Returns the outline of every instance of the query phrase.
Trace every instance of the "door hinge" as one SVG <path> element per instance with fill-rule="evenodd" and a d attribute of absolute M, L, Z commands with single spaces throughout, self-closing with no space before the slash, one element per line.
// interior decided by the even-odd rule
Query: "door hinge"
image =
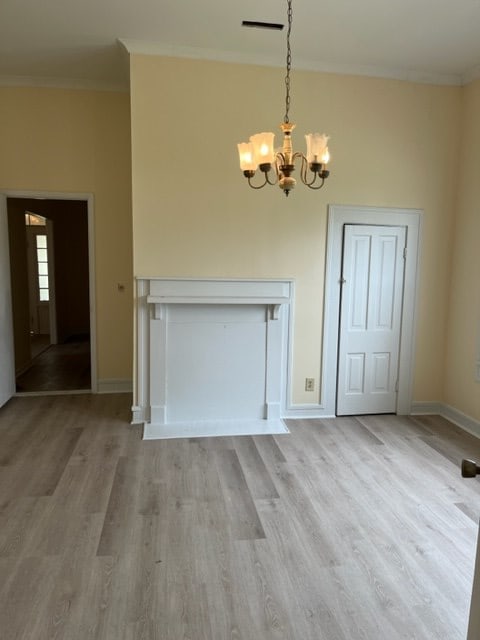
<path fill-rule="evenodd" d="M 346 279 L 342 277 L 339 280 L 339 284 L 343 285 L 344 284 L 346 283 Z"/>
<path fill-rule="evenodd" d="M 406 260 L 407 256 L 407 247 L 405 246 L 403 250 L 403 259 Z"/>
<path fill-rule="evenodd" d="M 399 390 L 399 383 L 398 378 L 395 384 L 395 392 L 398 392 Z"/>

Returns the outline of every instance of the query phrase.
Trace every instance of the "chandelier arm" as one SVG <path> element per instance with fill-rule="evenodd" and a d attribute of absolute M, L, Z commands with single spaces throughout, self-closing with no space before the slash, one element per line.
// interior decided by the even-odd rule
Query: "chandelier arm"
<path fill-rule="evenodd" d="M 276 166 L 281 165 L 286 163 L 286 161 L 285 154 L 281 151 L 277 151 L 275 157 L 275 164 Z"/>
<path fill-rule="evenodd" d="M 269 173 L 266 173 L 265 176 L 266 183 L 273 186 L 273 185 L 277 184 L 278 180 L 278 173 L 276 164 L 275 162 L 275 167 L 276 179 L 273 181 L 271 181 L 269 177 Z"/>
<path fill-rule="evenodd" d="M 300 173 L 302 183 L 306 186 L 312 189 L 317 190 L 323 187 L 325 181 L 325 177 L 321 176 L 321 174 L 313 171 L 313 178 L 309 181 L 307 178 L 307 172 L 308 162 L 305 156 L 301 153 L 297 152 L 294 156 L 302 158 L 302 163 Z M 321 178 L 321 182 L 318 186 L 314 186 L 317 180 L 317 178 Z"/>
<path fill-rule="evenodd" d="M 251 177 L 247 176 L 247 180 L 249 185 L 252 189 L 258 190 L 262 188 L 268 183 L 269 183 L 267 174 L 265 174 L 265 179 L 263 183 L 259 185 L 254 185 L 251 180 Z"/>
<path fill-rule="evenodd" d="M 264 181 L 263 183 L 258 185 L 254 185 L 252 182 L 252 177 L 248 176 L 247 177 L 246 175 L 249 186 L 253 189 L 257 190 L 262 188 L 268 184 L 273 186 L 277 184 L 278 180 L 278 172 L 276 167 L 276 178 L 274 181 L 270 180 L 269 174 L 268 172 L 264 172 Z"/>
<path fill-rule="evenodd" d="M 318 174 L 314 173 L 313 172 L 313 177 L 314 178 L 309 181 L 308 182 L 307 176 L 306 169 L 304 173 L 302 176 L 302 182 L 307 186 L 313 188 L 317 188 L 315 187 L 311 186 L 315 184 L 317 180 Z"/>
<path fill-rule="evenodd" d="M 323 187 L 325 182 L 325 178 L 321 178 L 321 181 L 319 185 L 318 186 L 314 186 L 315 181 L 316 183 L 317 175 L 319 174 L 315 174 L 315 177 L 313 181 L 309 183 L 304 183 L 307 187 L 314 190 L 318 190 L 322 188 Z"/>
<path fill-rule="evenodd" d="M 300 170 L 300 174 L 301 180 L 303 184 L 308 185 L 307 174 L 307 166 L 308 164 L 306 158 L 303 154 L 298 154 L 302 159 L 301 167 Z M 316 177 L 315 175 L 314 180 L 315 182 Z"/>

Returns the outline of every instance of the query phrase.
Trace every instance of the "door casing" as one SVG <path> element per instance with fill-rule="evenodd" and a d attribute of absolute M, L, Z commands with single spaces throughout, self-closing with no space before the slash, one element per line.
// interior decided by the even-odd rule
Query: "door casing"
<path fill-rule="evenodd" d="M 343 228 L 345 224 L 353 224 L 405 226 L 407 230 L 407 250 L 405 262 L 404 291 L 400 345 L 397 405 L 397 414 L 406 415 L 410 413 L 412 404 L 417 298 L 418 288 L 422 214 L 422 210 L 334 205 L 330 205 L 328 214 L 323 340 L 322 391 L 322 405 L 326 414 L 335 415 L 336 400 L 340 305 L 340 284 L 342 260 Z"/>
<path fill-rule="evenodd" d="M 11 308 L 10 263 L 8 235 L 8 227 L 6 198 L 0 193 L 0 329 L 1 333 L 0 338 L 0 408 L 4 404 L 14 395 L 15 389 L 15 376 L 14 359 L 13 336 L 13 322 Z"/>
<path fill-rule="evenodd" d="M 61 200 L 79 200 L 87 202 L 88 228 L 89 279 L 90 334 L 91 390 L 94 394 L 98 391 L 97 372 L 97 350 L 96 327 L 96 308 L 95 303 L 96 299 L 95 288 L 95 263 L 94 218 L 94 199 L 93 194 L 83 193 L 49 192 L 21 190 L 23 191 L 2 190 L 1 195 L 10 198 L 23 198 L 38 199 Z M 66 393 L 64 392 L 36 392 L 36 395 L 51 395 L 57 393 Z M 13 346 L 13 331 L 12 329 L 11 340 Z M 15 386 L 15 374 L 13 374 L 13 383 Z"/>

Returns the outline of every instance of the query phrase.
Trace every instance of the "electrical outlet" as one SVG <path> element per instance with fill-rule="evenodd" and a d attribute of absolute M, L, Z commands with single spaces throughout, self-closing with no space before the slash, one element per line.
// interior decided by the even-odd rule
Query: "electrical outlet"
<path fill-rule="evenodd" d="M 314 391 L 315 381 L 315 379 L 313 378 L 306 378 L 305 381 L 305 391 Z"/>

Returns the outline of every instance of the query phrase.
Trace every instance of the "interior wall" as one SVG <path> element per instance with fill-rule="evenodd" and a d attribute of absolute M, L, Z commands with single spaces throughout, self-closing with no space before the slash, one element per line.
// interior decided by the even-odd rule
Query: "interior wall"
<path fill-rule="evenodd" d="M 127 94 L 111 92 L 19 87 L 1 87 L 0 95 L 0 192 L 25 191 L 41 192 L 86 193 L 94 195 L 95 277 L 97 326 L 97 364 L 99 380 L 132 379 L 132 283 L 131 182 L 130 126 L 129 98 Z M 124 284 L 124 290 L 119 290 L 118 284 Z"/>
<path fill-rule="evenodd" d="M 318 394 L 304 391 L 305 377 L 313 377 L 319 389 L 327 209 L 328 203 L 424 209 L 414 390 L 414 400 L 435 401 L 442 397 L 450 259 L 461 112 L 461 88 L 379 79 L 293 71 L 290 119 L 297 123 L 293 145 L 303 151 L 303 133 L 321 130 L 331 135 L 332 173 L 324 189 L 316 192 L 299 185 L 287 199 L 276 186 L 257 191 L 249 189 L 238 167 L 236 144 L 257 131 L 274 130 L 284 114 L 283 71 L 279 69 L 206 61 L 135 55 L 131 57 L 131 97 L 134 268 L 136 276 L 254 278 L 294 278 L 296 286 L 293 355 L 293 402 L 302 404 L 319 402 Z"/>
<path fill-rule="evenodd" d="M 480 189 L 478 170 L 480 163 L 480 79 L 464 88 L 462 117 L 463 123 L 462 141 L 459 165 L 460 166 L 453 246 L 453 255 L 451 271 L 447 352 L 445 372 L 445 401 L 450 405 L 480 422 L 480 381 L 476 380 L 476 363 L 480 358 L 480 288 L 479 284 L 480 264 L 480 217 L 479 213 Z"/>

